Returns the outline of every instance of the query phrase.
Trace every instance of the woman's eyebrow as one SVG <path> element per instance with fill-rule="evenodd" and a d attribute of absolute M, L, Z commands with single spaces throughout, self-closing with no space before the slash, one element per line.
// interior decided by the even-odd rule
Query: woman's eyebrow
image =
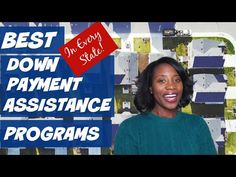
<path fill-rule="evenodd" d="M 167 75 L 156 75 L 152 78 L 164 77 L 167 77 Z"/>
<path fill-rule="evenodd" d="M 164 76 L 165 77 L 169 75 L 167 74 L 158 74 L 155 76 L 153 77 Z M 176 76 L 180 77 L 180 75 L 178 74 L 173 75 L 175 78 Z"/>

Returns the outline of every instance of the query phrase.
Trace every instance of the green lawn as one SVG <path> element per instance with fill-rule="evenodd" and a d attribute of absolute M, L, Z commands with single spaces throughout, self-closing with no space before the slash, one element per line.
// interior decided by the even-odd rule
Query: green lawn
<path fill-rule="evenodd" d="M 180 63 L 184 69 L 188 69 L 188 62 L 180 62 Z"/>
<path fill-rule="evenodd" d="M 227 83 L 228 86 L 236 86 L 235 82 L 236 78 L 234 76 L 234 72 L 235 68 L 233 67 L 226 67 L 225 69 L 224 67 L 224 72 L 227 77 L 228 80 Z"/>
<path fill-rule="evenodd" d="M 236 153 L 236 132 L 226 132 L 226 137 L 225 150 L 225 154 L 228 155 L 232 155 Z"/>
<path fill-rule="evenodd" d="M 119 49 L 121 49 L 122 45 L 121 44 L 121 38 L 113 38 L 114 42 L 115 42 Z"/>
<path fill-rule="evenodd" d="M 236 99 L 227 99 L 226 102 L 226 106 L 224 112 L 225 119 L 229 120 L 230 119 L 236 119 L 236 117 L 233 112 L 233 105 L 236 104 Z"/>
<path fill-rule="evenodd" d="M 183 110 L 181 111 L 187 113 L 192 114 L 192 112 L 191 105 L 189 104 L 180 110 Z"/>
<path fill-rule="evenodd" d="M 176 50 L 176 55 L 179 56 L 187 56 L 188 55 L 187 52 L 187 46 L 182 43 L 181 43 L 177 45 Z"/>
<path fill-rule="evenodd" d="M 134 38 L 134 51 L 142 53 L 150 53 L 151 51 L 150 38 Z"/>

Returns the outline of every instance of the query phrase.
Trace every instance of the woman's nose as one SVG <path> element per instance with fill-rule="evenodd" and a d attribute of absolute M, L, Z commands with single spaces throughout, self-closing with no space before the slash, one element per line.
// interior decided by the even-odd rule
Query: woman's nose
<path fill-rule="evenodd" d="M 171 90 L 175 89 L 176 88 L 174 83 L 170 82 L 172 83 L 169 83 L 166 85 L 166 89 Z"/>

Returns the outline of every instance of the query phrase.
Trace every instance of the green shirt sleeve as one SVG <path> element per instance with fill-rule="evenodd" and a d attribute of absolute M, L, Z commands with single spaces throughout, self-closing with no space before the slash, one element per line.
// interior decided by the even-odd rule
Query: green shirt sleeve
<path fill-rule="evenodd" d="M 121 123 L 118 129 L 115 139 L 114 150 L 114 154 L 117 155 L 131 155 L 138 154 L 138 150 L 137 133 L 130 125 L 129 127 L 129 121 L 126 120 Z"/>
<path fill-rule="evenodd" d="M 197 136 L 198 134 L 197 138 L 199 139 L 197 139 L 199 144 L 199 153 L 203 155 L 216 155 L 217 153 L 214 143 L 214 142 L 211 135 L 209 128 L 206 122 L 205 122 L 202 118 L 198 120 L 200 120 L 199 126 L 197 132 L 198 130 Z"/>

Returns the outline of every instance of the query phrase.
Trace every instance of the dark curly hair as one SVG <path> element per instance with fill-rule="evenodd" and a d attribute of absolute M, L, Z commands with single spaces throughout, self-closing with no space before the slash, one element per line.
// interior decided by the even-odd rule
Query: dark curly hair
<path fill-rule="evenodd" d="M 171 65 L 176 71 L 179 75 L 182 81 L 183 85 L 183 93 L 180 101 L 178 105 L 178 108 L 184 107 L 190 103 L 192 94 L 193 94 L 193 83 L 189 76 L 188 72 L 174 59 L 169 57 L 163 57 L 149 64 L 140 75 L 138 78 L 137 83 L 137 89 L 138 87 L 136 94 L 135 93 L 134 103 L 138 111 L 142 113 L 150 111 L 154 108 L 155 104 L 155 101 L 153 96 L 150 92 L 150 88 L 152 84 L 152 82 L 154 70 L 158 65 L 166 63 L 167 64 Z"/>

